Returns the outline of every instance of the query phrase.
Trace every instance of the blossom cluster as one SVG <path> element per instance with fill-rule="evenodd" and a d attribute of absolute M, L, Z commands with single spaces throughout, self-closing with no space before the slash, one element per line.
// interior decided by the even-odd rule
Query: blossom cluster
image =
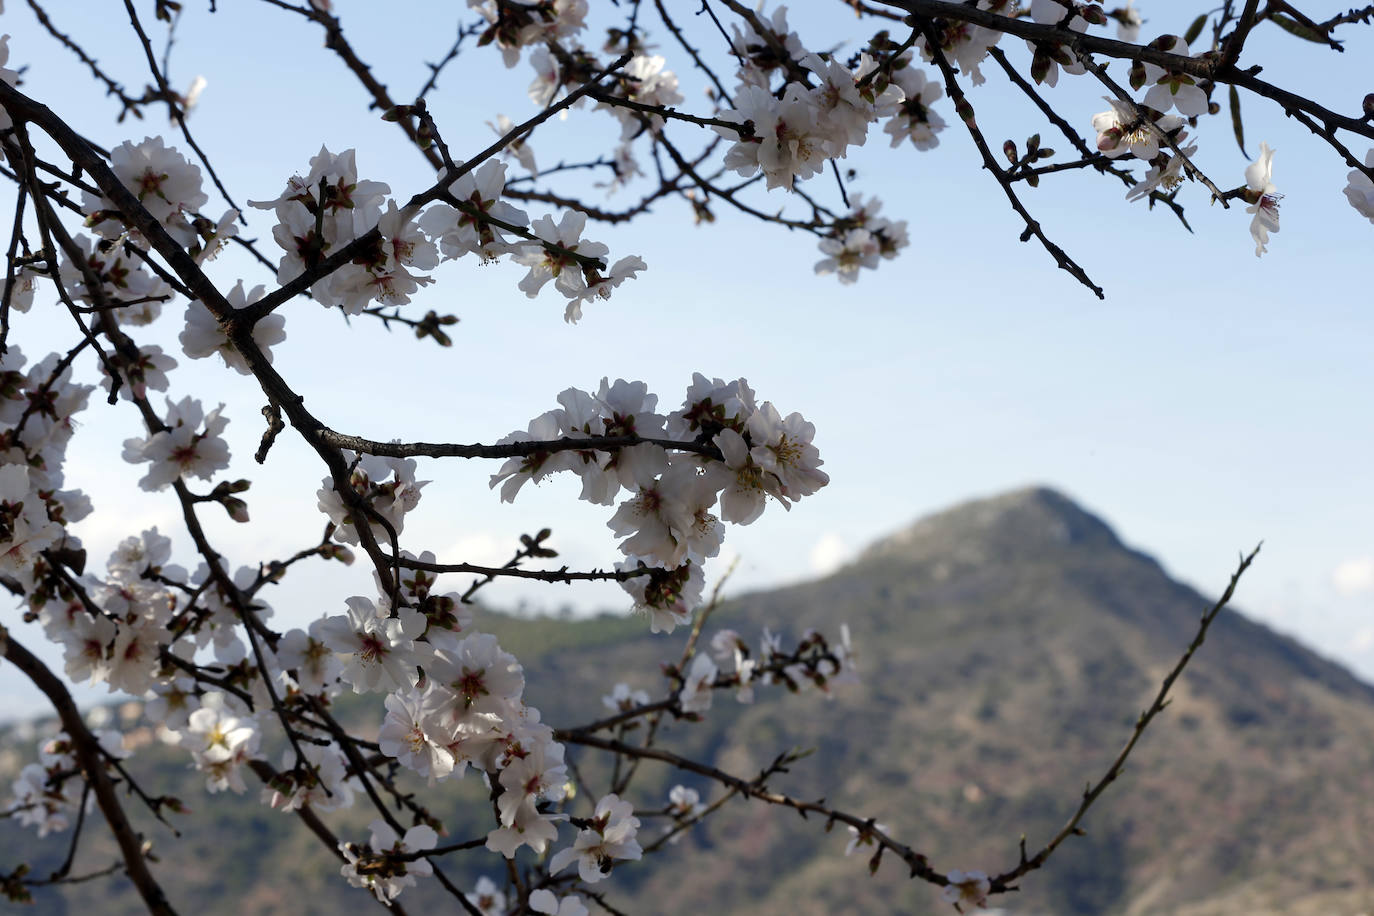
<path fill-rule="evenodd" d="M 37 761 L 24 766 L 12 784 L 12 797 L 7 807 L 0 812 L 7 816 L 14 816 L 21 825 L 34 827 L 39 837 L 66 830 L 72 817 L 80 814 L 84 800 L 86 813 L 94 806 L 94 799 L 84 794 L 80 779 L 73 778 L 80 773 L 71 739 L 65 731 L 52 738 L 39 743 Z M 111 760 L 126 757 L 122 737 L 117 731 L 101 730 L 95 733 L 101 753 Z"/>
<path fill-rule="evenodd" d="M 533 299 L 549 281 L 569 300 L 564 315 L 570 323 L 580 319 L 585 301 L 609 297 L 613 289 L 645 268 L 642 258 L 627 256 L 606 267 L 607 246 L 581 238 L 587 217 L 579 211 L 566 211 L 558 222 L 548 215 L 533 219 L 501 199 L 506 179 L 506 165 L 492 160 L 450 176 L 446 169 L 438 175 L 444 201 L 421 212 L 419 205 L 400 205 L 388 196 L 390 186 L 358 177 L 353 149 L 337 155 L 322 147 L 305 176 L 293 176 L 278 199 L 250 204 L 274 212 L 278 220 L 272 235 L 284 253 L 278 264 L 278 282 L 284 284 L 306 274 L 314 277 L 309 293 L 323 305 L 341 307 L 346 314 L 359 314 L 371 304 L 402 305 L 434 279 L 426 273 L 445 261 L 475 253 L 484 263 L 507 256 L 529 270 L 518 287 Z M 321 263 L 363 239 L 353 257 L 326 270 Z"/>
<path fill-rule="evenodd" d="M 598 505 L 614 506 L 622 490 L 628 493 L 606 524 L 622 540 L 620 571 L 656 570 L 621 582 L 639 609 L 649 616 L 653 631 L 668 631 L 688 620 L 702 593 L 701 563 L 718 555 L 724 536 L 724 522 L 746 525 L 760 517 L 769 498 L 786 507 L 829 483 L 813 440 L 815 429 L 797 412 L 783 417 L 770 402 L 759 403 L 745 379 L 728 382 L 695 374 L 681 408 L 666 415 L 658 412 L 658 399 L 643 382 L 603 379 L 595 394 L 571 387 L 557 396 L 560 407 L 542 414 L 497 444 L 538 443 L 626 436 L 649 440 L 615 448 L 535 447 L 529 454 L 511 458 L 491 477 L 491 487 L 501 486 L 501 499 L 512 502 L 525 482 L 538 482 L 560 471 L 581 478 L 581 498 Z M 664 441 L 691 446 L 690 451 L 665 447 Z"/>
<path fill-rule="evenodd" d="M 85 407 L 92 387 L 73 382 L 71 368 L 55 353 L 25 369 L 26 358 L 20 347 L 11 345 L 0 358 L 0 572 L 24 592 L 34 591 L 43 580 L 42 551 L 53 547 L 80 551 L 80 540 L 67 533 L 66 526 L 87 516 L 91 510 L 90 500 L 80 491 L 64 489 L 63 463 L 74 428 L 73 416 Z"/>

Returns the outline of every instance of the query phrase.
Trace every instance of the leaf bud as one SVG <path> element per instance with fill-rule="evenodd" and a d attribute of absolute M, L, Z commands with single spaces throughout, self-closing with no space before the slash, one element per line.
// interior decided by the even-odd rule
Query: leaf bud
<path fill-rule="evenodd" d="M 1134 61 L 1131 66 L 1129 73 L 1129 81 L 1132 88 L 1138 91 L 1143 87 L 1146 81 L 1146 71 L 1144 65 L 1141 61 Z"/>
<path fill-rule="evenodd" d="M 247 523 L 250 519 L 247 505 L 244 501 L 234 497 L 225 497 L 221 503 L 232 520 L 239 523 Z"/>

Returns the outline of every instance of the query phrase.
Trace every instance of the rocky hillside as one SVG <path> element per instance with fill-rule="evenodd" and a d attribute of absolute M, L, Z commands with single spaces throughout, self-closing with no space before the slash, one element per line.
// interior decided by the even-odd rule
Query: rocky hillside
<path fill-rule="evenodd" d="M 677 723 L 665 731 L 664 745 L 746 776 L 792 746 L 815 749 L 776 785 L 876 819 L 940 867 L 1000 871 L 1014 863 L 1021 835 L 1033 850 L 1072 814 L 1084 785 L 1102 774 L 1192 634 L 1209 599 L 1171 580 L 1151 558 L 1125 546 L 1105 524 L 1057 492 L 1030 489 L 956 507 L 876 543 L 851 564 L 823 580 L 739 598 L 718 612 L 706 632 L 726 625 L 753 639 L 764 625 L 796 634 L 810 626 L 831 634 L 847 622 L 859 651 L 864 682 L 828 700 L 761 693 L 757 704 L 742 707 L 722 696 L 702 724 Z M 1120 779 L 1055 858 L 995 905 L 1016 914 L 1310 914 L 1374 912 L 1374 689 L 1292 641 L 1231 611 L 1224 613 Z M 931 888 L 907 881 L 895 859 L 870 878 L 862 860 L 842 858 L 846 832 L 755 802 L 735 801 L 646 868 L 620 868 L 606 885 L 608 902 L 628 913 L 951 913 Z M 176 758 L 152 749 L 140 758 L 197 810 L 180 842 L 157 832 L 163 875 L 183 913 L 326 912 L 367 902 L 337 881 L 335 867 L 285 818 L 246 799 L 204 796 Z M 613 682 L 634 673 L 650 692 L 658 663 L 678 657 L 680 640 L 649 636 L 641 622 L 612 618 L 532 621 L 489 615 L 483 622 L 531 668 L 529 698 L 555 725 L 592 719 Z M 40 896 L 41 912 L 137 912 L 133 895 L 109 880 Z M 63 837 L 36 842 L 0 824 L 0 869 L 18 855 L 49 869 L 67 852 Z M 646 763 L 641 806 L 660 807 L 667 788 L 678 781 L 710 789 L 687 774 Z M 481 788 L 471 779 L 451 799 L 453 836 L 471 836 Z M 110 859 L 94 836 L 82 848 L 92 868 Z M 406 893 L 410 913 L 442 900 Z M 596 782 L 596 764 L 587 758 L 585 776 Z"/>

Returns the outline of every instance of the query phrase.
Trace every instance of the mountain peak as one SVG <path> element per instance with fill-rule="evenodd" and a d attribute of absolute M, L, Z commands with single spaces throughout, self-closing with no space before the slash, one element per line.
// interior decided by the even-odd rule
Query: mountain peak
<path fill-rule="evenodd" d="M 1031 486 L 983 499 L 966 502 L 921 519 L 909 527 L 872 544 L 861 556 L 860 560 L 901 559 L 921 560 L 938 555 L 948 558 L 952 550 L 961 559 L 983 563 L 1013 555 L 1080 546 L 1119 548 L 1122 544 L 1109 526 L 1059 491 L 1043 486 Z"/>

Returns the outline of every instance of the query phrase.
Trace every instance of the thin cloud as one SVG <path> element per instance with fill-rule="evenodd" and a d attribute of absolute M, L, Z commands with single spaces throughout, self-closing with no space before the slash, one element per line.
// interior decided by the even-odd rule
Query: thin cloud
<path fill-rule="evenodd" d="M 1374 557 L 1364 557 L 1343 562 L 1333 570 L 1331 580 L 1334 587 L 1340 595 L 1349 597 L 1374 591 Z"/>

